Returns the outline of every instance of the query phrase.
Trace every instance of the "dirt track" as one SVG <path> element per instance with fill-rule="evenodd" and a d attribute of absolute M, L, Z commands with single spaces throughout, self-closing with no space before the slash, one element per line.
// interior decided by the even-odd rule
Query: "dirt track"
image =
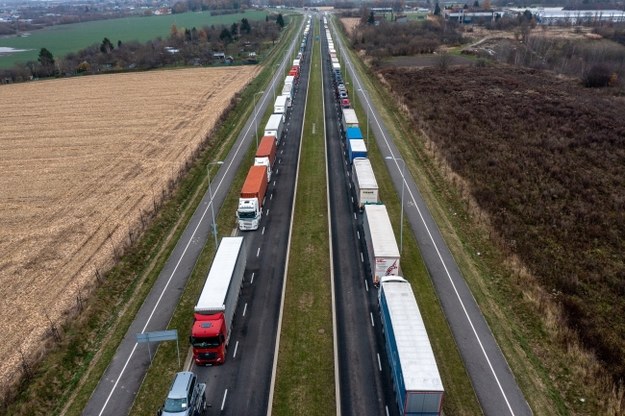
<path fill-rule="evenodd" d="M 210 130 L 231 99 L 256 73 L 255 67 L 196 69 L 96 76 L 0 86 L 0 113 L 3 119 L 0 134 L 0 276 L 0 332 L 4 335 L 0 347 L 0 390 L 20 374 L 19 348 L 30 354 L 36 352 L 49 326 L 45 313 L 54 321 L 62 319 L 67 310 L 75 306 L 77 293 L 95 280 L 95 271 L 108 268 L 113 262 L 114 250 L 129 238 L 129 231 L 141 223 L 141 213 L 151 210 L 169 181 L 173 178 Z"/>

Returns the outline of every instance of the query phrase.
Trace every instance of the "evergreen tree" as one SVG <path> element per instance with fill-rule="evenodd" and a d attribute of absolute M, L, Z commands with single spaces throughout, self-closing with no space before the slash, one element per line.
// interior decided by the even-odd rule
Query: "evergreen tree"
<path fill-rule="evenodd" d="M 232 40 L 232 36 L 230 32 L 227 28 L 224 27 L 221 32 L 219 37 L 221 41 L 222 41 L 227 44 L 231 42 Z"/>
<path fill-rule="evenodd" d="M 434 15 L 439 16 L 441 15 L 441 10 L 439 4 L 440 3 L 436 3 L 435 9 L 434 11 Z"/>
<path fill-rule="evenodd" d="M 375 20 L 374 13 L 375 12 L 371 11 L 368 18 L 367 23 L 370 24 L 375 24 Z"/>
<path fill-rule="evenodd" d="M 44 67 L 49 67 L 54 66 L 55 62 L 54 58 L 51 52 L 45 48 L 41 48 L 38 58 L 39 63 Z"/>
<path fill-rule="evenodd" d="M 241 18 L 240 32 L 242 33 L 249 34 L 251 31 L 251 27 L 247 18 L 243 18 L 242 20 Z"/>
<path fill-rule="evenodd" d="M 284 19 L 281 13 L 279 14 L 278 15 L 277 20 L 276 22 L 280 28 L 280 29 L 284 28 L 285 24 Z"/>
<path fill-rule="evenodd" d="M 101 52 L 107 54 L 105 53 L 110 53 L 114 48 L 113 44 L 112 43 L 109 39 L 105 37 L 102 42 L 100 49 Z"/>

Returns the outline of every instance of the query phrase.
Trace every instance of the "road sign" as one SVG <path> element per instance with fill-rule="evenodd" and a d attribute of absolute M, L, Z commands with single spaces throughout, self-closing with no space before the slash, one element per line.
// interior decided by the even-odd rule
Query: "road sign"
<path fill-rule="evenodd" d="M 178 341 L 178 334 L 176 329 L 172 330 L 167 330 L 157 331 L 138 333 L 136 335 L 137 343 L 148 343 L 148 350 L 150 358 L 150 363 L 152 360 L 150 342 L 154 342 L 171 341 L 176 340 L 177 348 L 179 365 L 180 367 L 180 357 Z"/>

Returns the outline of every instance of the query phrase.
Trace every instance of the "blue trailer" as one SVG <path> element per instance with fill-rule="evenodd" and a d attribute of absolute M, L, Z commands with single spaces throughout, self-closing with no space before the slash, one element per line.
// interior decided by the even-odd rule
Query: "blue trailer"
<path fill-rule="evenodd" d="M 346 131 L 346 139 L 349 140 L 363 140 L 363 136 L 361 131 L 359 127 L 348 127 Z"/>
<path fill-rule="evenodd" d="M 353 162 L 354 158 L 360 157 L 364 158 L 368 157 L 366 146 L 364 140 L 360 139 L 361 140 L 349 140 L 348 150 L 348 154 L 350 163 Z"/>
<path fill-rule="evenodd" d="M 430 342 L 413 292 L 410 283 L 398 276 L 382 277 L 378 298 L 386 345 L 387 355 L 394 383 L 397 405 L 402 416 L 441 416 L 444 390 Z"/>

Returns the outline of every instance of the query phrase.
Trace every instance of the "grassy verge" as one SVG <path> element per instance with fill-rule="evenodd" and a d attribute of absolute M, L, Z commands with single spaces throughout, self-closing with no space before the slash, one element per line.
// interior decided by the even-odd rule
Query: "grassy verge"
<path fill-rule="evenodd" d="M 295 202 L 294 225 L 286 286 L 286 294 L 279 352 L 273 411 L 274 415 L 335 415 L 333 347 L 329 260 L 329 241 L 325 167 L 325 153 L 322 104 L 319 44 L 313 35 L 312 65 L 300 164 L 297 197 Z M 318 34 L 318 23 L 315 23 L 314 35 Z"/>
<path fill-rule="evenodd" d="M 353 52 L 349 51 L 366 89 L 395 140 L 397 146 L 422 194 L 487 321 L 517 380 L 535 414 L 568 414 L 563 394 L 556 384 L 564 382 L 568 388 L 580 395 L 569 398 L 586 407 L 580 414 L 599 414 L 589 403 L 587 392 L 581 385 L 572 387 L 577 381 L 569 374 L 565 380 L 556 380 L 544 359 L 548 355 L 551 369 L 567 368 L 566 351 L 555 351 L 556 347 L 545 330 L 540 314 L 532 305 L 532 300 L 525 297 L 519 284 L 519 274 L 510 265 L 510 260 L 489 238 L 489 231 L 477 225 L 446 169 L 445 165 L 435 160 L 426 145 L 427 141 L 419 132 L 415 132 L 412 121 L 407 117 L 406 110 L 397 105 L 395 100 L 388 99 L 389 91 Z M 579 401 L 580 396 L 587 399 L 583 402 Z M 534 351 L 542 351 L 540 356 Z"/>
<path fill-rule="evenodd" d="M 404 219 L 403 247 L 401 267 L 404 277 L 411 282 L 433 349 L 446 392 L 444 404 L 444 413 L 450 415 L 480 415 L 481 410 L 453 336 L 444 315 L 430 277 L 423 261 L 414 236 L 406 219 Z M 350 83 L 350 100 L 356 112 L 367 145 L 368 155 L 374 169 L 379 189 L 380 199 L 386 206 L 394 226 L 395 235 L 398 239 L 400 235 L 401 201 L 399 195 L 395 190 L 385 163 L 384 157 L 380 152 L 370 129 L 367 141 L 367 113 L 364 105 L 359 102 L 353 92 L 353 81 L 348 74 L 343 78 Z M 360 73 L 362 79 L 364 74 Z"/>
<path fill-rule="evenodd" d="M 261 73 L 238 97 L 228 116 L 210 138 L 194 164 L 165 204 L 161 208 L 139 241 L 129 248 L 116 266 L 102 277 L 87 299 L 83 300 L 80 312 L 61 327 L 61 340 L 56 343 L 46 341 L 47 356 L 36 364 L 30 363 L 30 373 L 17 388 L 17 394 L 10 400 L 3 399 L 0 412 L 14 415 L 51 414 L 80 414 L 147 294 L 206 189 L 206 165 L 209 161 L 224 158 L 252 110 L 252 94 L 266 85 L 273 72 L 273 65 L 284 54 L 299 20 L 295 19 L 295 24 L 291 25 Z"/>

